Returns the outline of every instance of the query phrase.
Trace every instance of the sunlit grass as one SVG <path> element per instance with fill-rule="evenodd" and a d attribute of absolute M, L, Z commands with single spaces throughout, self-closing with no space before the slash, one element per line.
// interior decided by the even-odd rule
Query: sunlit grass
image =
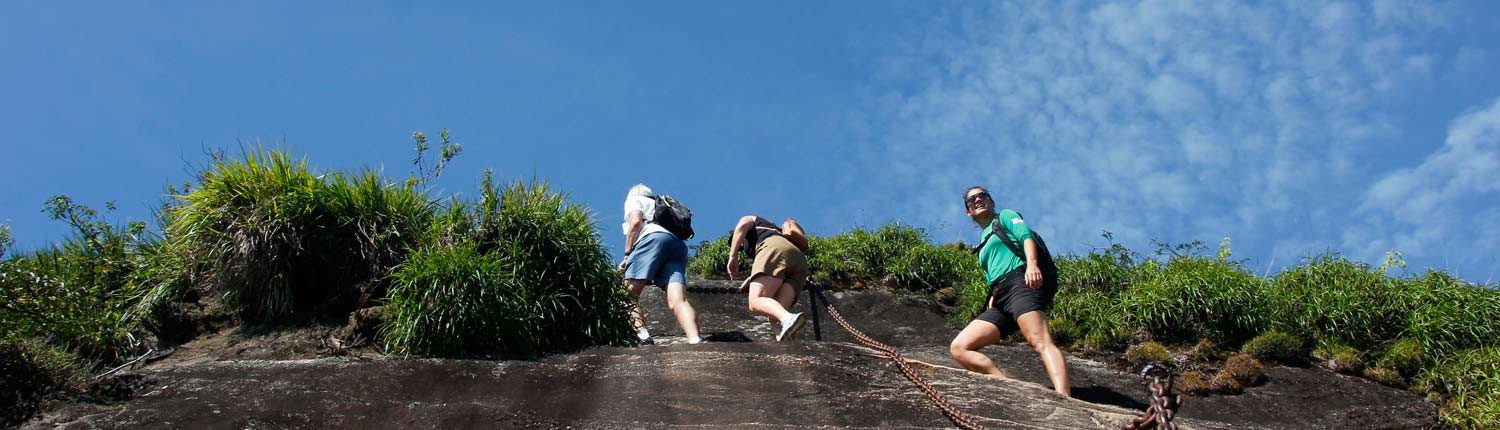
<path fill-rule="evenodd" d="M 476 203 L 455 202 L 459 207 L 449 210 L 442 233 L 451 236 L 414 255 L 395 269 L 394 283 L 387 302 L 390 318 L 382 329 L 388 350 L 401 355 L 462 356 L 496 353 L 532 354 L 595 345 L 625 345 L 634 342 L 627 316 L 631 302 L 620 287 L 623 282 L 606 255 L 588 211 L 542 183 L 515 183 L 503 189 L 494 188 L 487 175 Z"/>
<path fill-rule="evenodd" d="M 167 236 L 176 242 L 196 283 L 225 296 L 243 319 L 260 322 L 279 322 L 349 311 L 359 296 L 375 290 L 388 269 L 398 263 L 428 225 L 433 213 L 433 203 L 413 185 L 390 182 L 371 171 L 355 174 L 313 172 L 305 160 L 298 160 L 282 150 L 246 149 L 240 158 L 217 158 L 201 173 L 200 186 L 181 197 L 181 204 L 171 210 L 174 222 L 167 227 Z"/>

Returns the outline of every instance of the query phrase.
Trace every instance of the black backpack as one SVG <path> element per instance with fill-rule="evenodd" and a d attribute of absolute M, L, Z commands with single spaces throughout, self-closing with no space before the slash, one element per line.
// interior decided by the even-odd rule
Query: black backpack
<path fill-rule="evenodd" d="M 688 240 L 694 236 L 694 232 L 691 226 L 692 211 L 683 205 L 673 197 L 666 195 L 658 195 L 654 197 L 655 205 L 652 222 L 661 226 L 681 240 Z"/>

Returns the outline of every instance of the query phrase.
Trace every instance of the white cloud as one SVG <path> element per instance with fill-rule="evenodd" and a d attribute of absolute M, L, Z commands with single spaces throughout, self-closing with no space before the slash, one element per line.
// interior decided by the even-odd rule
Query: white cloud
<path fill-rule="evenodd" d="M 1436 212 L 1463 212 L 1462 208 L 1478 202 L 1493 202 L 1500 190 L 1500 97 L 1483 109 L 1463 115 L 1452 122 L 1443 146 L 1415 167 L 1395 172 L 1377 181 L 1365 194 L 1360 207 L 1360 211 L 1390 214 L 1395 219 L 1414 225 Z"/>
<path fill-rule="evenodd" d="M 893 217 L 920 224 L 962 224 L 957 193 L 975 182 L 995 187 L 1002 204 L 1019 209 L 1066 248 L 1085 249 L 1105 229 L 1135 246 L 1149 239 L 1178 240 L 1261 237 L 1259 253 L 1307 251 L 1289 243 L 1348 243 L 1349 234 L 1378 242 L 1373 234 L 1341 232 L 1365 187 L 1376 201 L 1427 182 L 1404 178 L 1387 179 L 1371 188 L 1369 179 L 1384 174 L 1382 154 L 1403 144 L 1391 110 L 1450 60 L 1427 50 L 1426 35 L 1446 25 L 1450 13 L 1410 3 L 1381 1 L 1374 4 L 1285 2 L 1255 8 L 1234 2 L 1148 0 L 1099 4 L 1075 3 L 1039 5 L 1020 1 L 981 6 L 972 3 L 930 24 L 906 53 L 886 62 L 893 68 L 878 85 L 880 106 L 867 113 L 874 145 L 863 148 L 855 170 L 887 173 L 860 181 L 871 195 L 895 196 L 905 203 L 871 202 Z M 1448 183 L 1469 184 L 1488 178 L 1454 174 Z M 943 241 L 972 233 L 959 230 Z M 1299 256 L 1281 255 L 1283 263 Z"/>

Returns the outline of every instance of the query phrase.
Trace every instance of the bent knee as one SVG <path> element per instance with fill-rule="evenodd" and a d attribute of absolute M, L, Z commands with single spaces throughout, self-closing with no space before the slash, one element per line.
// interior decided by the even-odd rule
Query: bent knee
<path fill-rule="evenodd" d="M 1042 335 L 1038 335 L 1036 336 L 1031 336 L 1027 337 L 1028 344 L 1032 347 L 1033 350 L 1039 353 L 1042 353 L 1050 349 L 1055 349 L 1056 347 L 1050 337 Z"/>
<path fill-rule="evenodd" d="M 967 352 L 974 351 L 978 349 L 968 342 L 964 342 L 956 340 L 950 343 L 949 354 L 957 357 Z"/>

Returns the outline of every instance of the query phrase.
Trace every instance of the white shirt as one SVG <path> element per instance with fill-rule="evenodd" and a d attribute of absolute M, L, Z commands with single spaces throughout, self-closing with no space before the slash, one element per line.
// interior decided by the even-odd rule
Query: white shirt
<path fill-rule="evenodd" d="M 667 232 L 665 228 L 657 224 L 651 222 L 654 218 L 655 202 L 653 198 L 642 196 L 628 196 L 624 204 L 624 216 L 625 222 L 622 223 L 622 233 L 628 237 L 630 229 L 629 215 L 633 211 L 637 211 L 641 212 L 645 223 L 637 239 L 642 238 L 649 234 L 656 232 Z"/>

